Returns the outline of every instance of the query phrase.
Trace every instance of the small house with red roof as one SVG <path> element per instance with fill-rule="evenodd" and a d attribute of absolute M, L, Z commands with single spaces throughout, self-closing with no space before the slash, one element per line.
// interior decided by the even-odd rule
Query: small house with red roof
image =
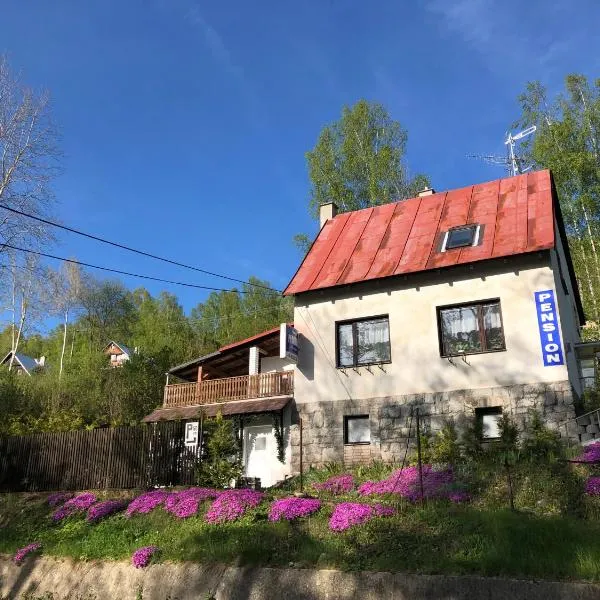
<path fill-rule="evenodd" d="M 349 464 L 374 460 L 399 461 L 408 437 L 415 435 L 413 418 L 417 406 L 426 426 L 434 430 L 452 417 L 459 425 L 468 415 L 480 419 L 486 439 L 498 437 L 498 419 L 506 413 L 522 423 L 535 408 L 553 428 L 575 416 L 575 407 L 582 390 L 577 350 L 580 344 L 579 329 L 585 320 L 554 183 L 550 171 L 539 171 L 443 192 L 426 191 L 411 199 L 340 214 L 332 203 L 321 207 L 321 231 L 283 294 L 295 299 L 294 322 L 299 335 L 299 355 L 294 384 L 295 405 L 303 423 L 304 464 L 321 465 L 331 461 Z M 292 448 L 297 448 L 299 431 L 292 429 Z"/>

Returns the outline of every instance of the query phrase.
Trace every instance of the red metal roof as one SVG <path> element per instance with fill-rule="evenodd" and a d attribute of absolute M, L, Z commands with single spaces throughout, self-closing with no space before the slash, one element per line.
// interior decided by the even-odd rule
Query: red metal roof
<path fill-rule="evenodd" d="M 286 295 L 391 276 L 419 272 L 488 259 L 526 253 L 554 247 L 554 209 L 550 171 L 544 170 L 389 204 L 341 214 L 325 224 L 297 272 L 284 292 Z M 448 229 L 467 224 L 482 225 L 480 241 L 476 246 L 440 251 L 442 237 Z"/>

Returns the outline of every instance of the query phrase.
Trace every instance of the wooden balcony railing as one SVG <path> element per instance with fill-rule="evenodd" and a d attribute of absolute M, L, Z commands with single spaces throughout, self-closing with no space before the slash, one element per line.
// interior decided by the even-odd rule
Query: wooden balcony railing
<path fill-rule="evenodd" d="M 217 379 L 210 379 L 195 383 L 174 384 L 165 386 L 163 407 L 171 407 L 190 406 L 225 402 L 285 395 L 291 395 L 293 391 L 293 371 L 284 371 Z"/>

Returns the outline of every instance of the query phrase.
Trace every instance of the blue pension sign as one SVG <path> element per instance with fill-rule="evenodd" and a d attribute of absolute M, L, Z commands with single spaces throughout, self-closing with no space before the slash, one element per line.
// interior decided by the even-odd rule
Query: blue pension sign
<path fill-rule="evenodd" d="M 289 360 L 295 362 L 298 360 L 298 334 L 295 328 L 283 322 L 280 327 L 280 358 Z"/>
<path fill-rule="evenodd" d="M 564 365 L 563 352 L 556 308 L 555 296 L 553 290 L 546 290 L 534 292 L 542 351 L 542 355 L 544 366 Z"/>

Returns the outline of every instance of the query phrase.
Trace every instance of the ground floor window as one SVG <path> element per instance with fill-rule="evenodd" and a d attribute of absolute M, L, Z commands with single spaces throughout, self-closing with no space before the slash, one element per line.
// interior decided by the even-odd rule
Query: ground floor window
<path fill-rule="evenodd" d="M 357 416 L 344 416 L 344 444 L 370 444 L 370 424 L 368 415 L 359 415 Z"/>
<path fill-rule="evenodd" d="M 491 440 L 498 439 L 500 436 L 499 422 L 502 416 L 502 407 L 485 407 L 485 408 L 476 408 L 476 418 L 482 426 L 482 439 L 487 440 Z"/>

